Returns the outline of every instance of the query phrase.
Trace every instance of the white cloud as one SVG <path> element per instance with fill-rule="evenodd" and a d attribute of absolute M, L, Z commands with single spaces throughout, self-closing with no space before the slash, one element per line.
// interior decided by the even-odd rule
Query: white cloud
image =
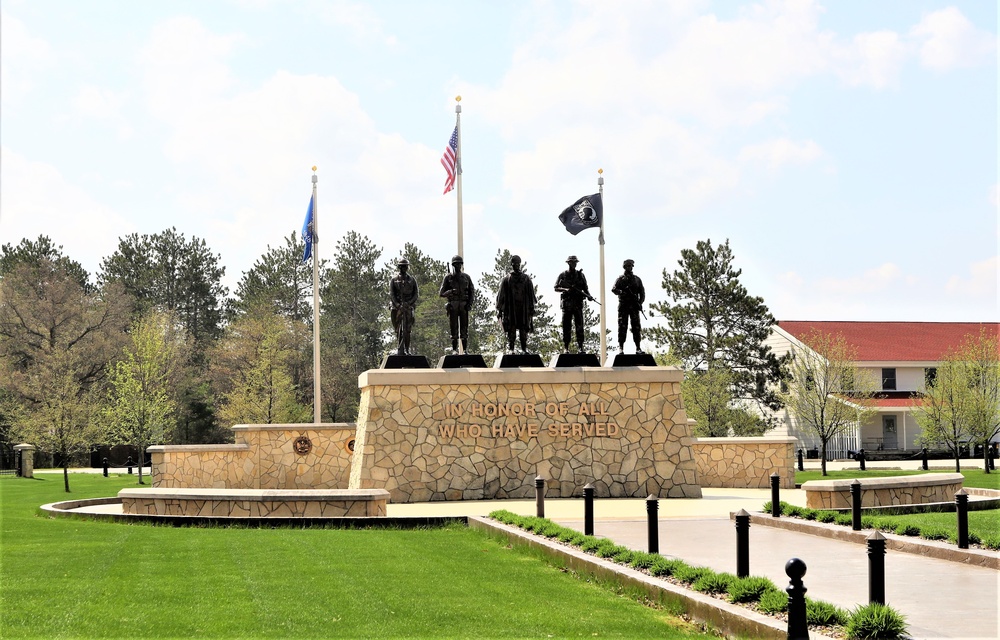
<path fill-rule="evenodd" d="M 746 146 L 740 151 L 739 158 L 741 162 L 747 163 L 762 164 L 772 171 L 789 164 L 797 165 L 813 163 L 824 155 L 820 146 L 813 140 L 796 141 L 785 138 L 777 138 L 760 144 Z"/>
<path fill-rule="evenodd" d="M 901 280 L 902 272 L 899 266 L 893 263 L 885 263 L 877 267 L 866 270 L 862 275 L 843 278 L 829 277 L 820 279 L 817 284 L 821 292 L 832 294 L 845 294 L 854 295 L 876 293 L 887 290 Z"/>
<path fill-rule="evenodd" d="M 946 290 L 949 295 L 959 297 L 979 298 L 985 300 L 992 300 L 994 308 L 996 308 L 998 289 L 998 270 L 1000 270 L 1000 260 L 995 256 L 986 260 L 969 265 L 969 277 L 951 276 L 946 284 Z"/>
<path fill-rule="evenodd" d="M 974 66 L 995 58 L 997 45 L 996 36 L 985 31 L 978 29 L 954 6 L 927 14 L 909 33 L 919 43 L 919 52 L 921 63 L 928 68 L 940 71 L 944 71 L 960 67 Z"/>
<path fill-rule="evenodd" d="M 5 12 L 0 11 L 0 88 L 0 103 L 5 111 L 16 107 L 25 95 L 32 90 L 35 85 L 34 77 L 37 72 L 50 66 L 54 61 L 54 55 L 48 42 L 29 33 L 23 22 Z"/>
<path fill-rule="evenodd" d="M 387 46 L 393 46 L 397 45 L 397 39 L 394 35 L 386 33 L 381 19 L 376 10 L 372 5 L 360 2 L 351 2 L 347 0 L 335 0 L 331 2 L 327 0 L 316 4 L 312 8 L 317 11 L 321 19 L 329 24 L 346 27 L 357 40 L 375 42 Z"/>
<path fill-rule="evenodd" d="M 837 48 L 835 55 L 839 60 L 836 71 L 837 75 L 850 85 L 870 86 L 876 89 L 880 89 L 896 85 L 902 67 L 911 50 L 902 40 L 898 33 L 887 30 L 857 34 L 849 46 Z"/>
<path fill-rule="evenodd" d="M 52 165 L 31 160 L 3 146 L 0 150 L 0 181 L 4 185 L 0 197 L 0 237 L 7 241 L 22 238 L 34 239 L 43 233 L 64 246 L 65 254 L 79 261 L 92 273 L 96 271 L 102 257 L 109 255 L 117 248 L 118 237 L 136 231 L 131 223 L 122 215 L 92 197 L 86 189 L 70 182 Z"/>

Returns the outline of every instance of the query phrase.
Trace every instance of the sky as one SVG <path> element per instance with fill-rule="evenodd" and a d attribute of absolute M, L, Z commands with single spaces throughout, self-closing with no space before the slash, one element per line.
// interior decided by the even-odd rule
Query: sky
<path fill-rule="evenodd" d="M 998 321 L 998 144 L 997 3 L 980 1 L 884 0 L 717 2 L 698 0 L 509 0 L 314 0 L 112 1 L 0 0 L 0 244 L 46 235 L 93 274 L 126 234 L 154 234 L 169 228 L 205 240 L 225 268 L 230 291 L 260 256 L 301 228 L 311 193 L 312 166 L 318 167 L 318 255 L 333 258 L 336 240 L 352 229 L 369 237 L 390 261 L 407 242 L 447 263 L 457 251 L 457 193 L 442 194 L 446 174 L 439 161 L 456 122 L 456 96 L 461 96 L 464 260 L 473 277 L 492 269 L 498 248 L 521 255 L 547 301 L 568 254 L 576 255 L 595 295 L 599 294 L 600 254 L 597 230 L 567 234 L 557 216 L 578 198 L 598 191 L 598 170 L 604 178 L 606 293 L 611 327 L 615 303 L 609 289 L 630 257 L 652 303 L 663 300 L 662 272 L 676 270 L 680 252 L 702 240 L 730 243 L 742 283 L 781 320 Z"/>

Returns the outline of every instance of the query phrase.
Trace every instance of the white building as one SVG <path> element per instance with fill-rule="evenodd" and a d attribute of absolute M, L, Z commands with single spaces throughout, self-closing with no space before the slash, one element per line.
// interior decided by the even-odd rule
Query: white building
<path fill-rule="evenodd" d="M 793 349 L 809 349 L 805 341 L 815 332 L 842 336 L 857 352 L 857 367 L 872 370 L 882 380 L 882 390 L 875 401 L 878 412 L 873 419 L 846 432 L 827 445 L 828 459 L 847 458 L 849 450 L 915 452 L 919 450 L 916 439 L 921 430 L 912 415 L 915 402 L 928 380 L 932 380 L 941 361 L 947 354 L 959 348 L 970 336 L 975 337 L 984 329 L 994 335 L 1000 334 L 1000 323 L 896 322 L 784 321 L 779 321 L 766 343 L 778 357 Z M 795 419 L 786 408 L 779 413 L 779 426 L 771 433 L 797 437 L 800 449 L 819 449 L 819 439 L 812 433 L 799 429 Z"/>

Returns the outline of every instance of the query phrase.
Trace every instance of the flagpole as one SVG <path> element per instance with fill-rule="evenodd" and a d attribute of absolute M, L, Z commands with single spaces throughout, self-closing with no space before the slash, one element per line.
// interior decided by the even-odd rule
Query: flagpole
<path fill-rule="evenodd" d="M 461 95 L 455 97 L 456 103 L 455 107 L 456 117 L 457 143 L 456 156 L 457 190 L 457 255 L 464 256 L 463 238 L 464 234 L 463 226 L 462 191 L 462 156 L 461 151 L 462 147 L 461 126 L 461 122 L 460 118 L 461 114 Z"/>
<path fill-rule="evenodd" d="M 601 222 L 599 239 L 600 251 L 600 358 L 601 366 L 604 366 L 607 356 L 606 319 L 606 310 L 605 261 L 604 215 L 601 215 Z M 600 197 L 603 205 L 604 180 L 603 175 L 603 169 L 598 169 L 599 174 L 598 181 Z"/>
<path fill-rule="evenodd" d="M 320 308 L 318 266 L 318 211 L 316 166 L 313 166 L 312 185 L 313 218 L 312 220 L 313 228 L 311 240 L 313 245 L 312 250 L 313 282 L 313 347 L 314 405 L 314 424 L 320 424 L 322 407 L 321 400 L 321 392 L 320 339 L 319 306 Z"/>

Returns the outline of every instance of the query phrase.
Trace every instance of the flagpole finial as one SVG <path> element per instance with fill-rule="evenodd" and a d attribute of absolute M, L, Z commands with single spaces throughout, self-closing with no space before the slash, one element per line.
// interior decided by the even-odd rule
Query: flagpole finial
<path fill-rule="evenodd" d="M 317 167 L 316 166 L 312 166 L 312 171 L 315 173 L 317 171 Z"/>
<path fill-rule="evenodd" d="M 604 182 L 603 173 L 603 169 L 599 167 L 598 172 L 599 176 L 598 180 L 598 184 L 603 186 Z"/>

